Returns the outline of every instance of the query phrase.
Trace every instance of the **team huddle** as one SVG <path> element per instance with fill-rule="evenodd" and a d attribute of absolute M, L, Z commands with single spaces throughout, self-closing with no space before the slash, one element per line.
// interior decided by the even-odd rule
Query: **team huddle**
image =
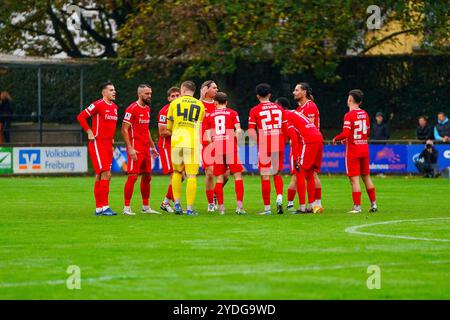
<path fill-rule="evenodd" d="M 170 176 L 166 196 L 160 206 L 161 210 L 176 214 L 197 215 L 194 206 L 197 190 L 197 177 L 200 164 L 205 174 L 205 186 L 208 205 L 207 211 L 225 214 L 224 195 L 223 189 L 232 174 L 236 196 L 236 214 L 246 214 L 244 207 L 244 185 L 242 173 L 244 169 L 238 153 L 238 145 L 245 140 L 238 113 L 229 107 L 226 93 L 220 92 L 216 83 L 210 80 L 203 83 L 200 90 L 200 99 L 195 99 L 196 85 L 191 81 L 184 81 L 180 87 L 172 87 L 167 91 L 168 104 L 159 111 L 158 118 L 159 140 L 156 147 L 149 131 L 152 88 L 145 84 L 138 86 L 138 99 L 126 109 L 121 130 L 127 151 L 127 178 L 124 188 L 124 215 L 135 215 L 130 206 L 135 184 L 141 174 L 140 188 L 142 199 L 142 213 L 160 214 L 149 206 L 152 163 L 152 158 L 160 158 L 164 175 Z M 259 214 L 268 215 L 272 213 L 271 202 L 271 177 L 273 177 L 276 194 L 276 212 L 283 215 L 284 209 L 295 214 L 322 213 L 322 189 L 319 177 L 321 166 L 324 139 L 320 131 L 320 114 L 314 100 L 310 86 L 306 83 L 296 84 L 293 95 L 298 107 L 291 110 L 288 98 L 279 98 L 273 103 L 270 84 L 262 83 L 256 86 L 256 96 L 260 103 L 250 110 L 248 125 L 248 137 L 258 145 L 258 166 L 261 177 L 261 189 L 264 208 Z M 95 101 L 78 115 L 77 120 L 86 132 L 89 140 L 88 150 L 96 176 L 94 188 L 97 215 L 111 216 L 116 214 L 109 206 L 109 190 L 115 129 L 118 118 L 118 107 L 114 102 L 116 95 L 115 86 L 109 82 L 102 86 L 102 99 Z M 349 92 L 347 103 L 350 111 L 345 115 L 342 133 L 333 138 L 333 143 L 346 143 L 346 170 L 352 187 L 353 207 L 350 213 L 361 213 L 361 189 L 358 177 L 363 179 L 371 204 L 369 212 L 377 212 L 375 188 L 370 177 L 368 139 L 370 127 L 369 117 L 361 107 L 364 96 L 361 90 L 356 89 Z M 283 206 L 284 184 L 281 176 L 285 145 L 290 142 L 290 170 L 291 178 L 287 194 L 287 207 Z M 186 180 L 186 211 L 182 206 L 181 197 L 182 183 Z M 294 200 L 298 193 L 299 207 L 295 209 Z M 92 126 L 88 124 L 88 118 L 92 118 Z"/>

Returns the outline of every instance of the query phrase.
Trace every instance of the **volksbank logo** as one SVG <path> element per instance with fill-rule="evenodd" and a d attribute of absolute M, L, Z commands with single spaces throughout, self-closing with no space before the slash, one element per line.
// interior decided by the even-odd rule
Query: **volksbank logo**
<path fill-rule="evenodd" d="M 11 153 L 7 152 L 0 152 L 0 169 L 9 169 L 11 166 Z"/>
<path fill-rule="evenodd" d="M 24 150 L 20 150 L 19 153 L 19 169 L 24 170 L 30 169 L 37 170 L 41 169 L 41 153 L 39 149 L 28 149 Z"/>

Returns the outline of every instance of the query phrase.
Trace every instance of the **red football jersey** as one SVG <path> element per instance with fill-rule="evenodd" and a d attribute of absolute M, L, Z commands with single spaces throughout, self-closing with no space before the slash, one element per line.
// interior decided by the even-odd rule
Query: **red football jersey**
<path fill-rule="evenodd" d="M 91 104 L 90 106 L 81 112 L 78 116 L 78 120 L 85 131 L 88 129 L 87 119 L 92 117 L 92 130 L 95 136 L 96 140 L 113 140 L 116 128 L 116 124 L 118 119 L 118 108 L 116 104 L 112 102 L 108 104 L 104 99 L 99 99 Z"/>
<path fill-rule="evenodd" d="M 344 115 L 344 120 L 343 131 L 350 130 L 350 134 L 346 140 L 346 151 L 347 157 L 365 157 L 369 156 L 368 138 L 369 134 L 370 126 L 370 120 L 368 115 L 365 110 L 359 109 L 354 109 Z"/>
<path fill-rule="evenodd" d="M 215 110 L 215 102 L 213 101 L 211 102 L 205 101 L 204 100 L 202 101 L 205 107 L 205 118 Z M 205 132 L 207 129 L 204 122 L 203 121 L 201 133 L 202 135 L 202 142 L 203 146 L 208 145 L 209 143 L 207 139 L 206 140 Z"/>
<path fill-rule="evenodd" d="M 298 112 L 300 112 L 306 116 L 310 119 L 313 118 L 314 120 L 314 125 L 318 128 L 320 128 L 320 116 L 318 108 L 314 102 L 310 100 L 306 100 L 308 101 L 302 106 L 299 106 L 297 109 Z"/>
<path fill-rule="evenodd" d="M 282 107 L 275 103 L 269 101 L 265 101 L 257 105 L 250 110 L 249 119 L 249 129 L 253 129 L 257 128 L 258 136 L 258 148 L 263 147 L 267 147 L 269 152 L 276 152 L 284 150 L 285 138 L 282 127 L 284 122 L 283 115 L 284 111 Z"/>
<path fill-rule="evenodd" d="M 299 142 L 300 144 L 321 143 L 323 142 L 323 137 L 321 133 L 317 127 L 311 121 L 311 120 L 302 113 L 297 111 L 292 112 L 285 112 L 286 120 L 288 124 L 288 128 L 291 128 L 291 126 L 295 129 L 298 134 Z"/>
<path fill-rule="evenodd" d="M 167 115 L 170 104 L 170 103 L 166 105 L 159 111 L 158 116 L 158 124 L 168 125 L 167 124 Z M 170 136 L 168 137 L 159 137 L 158 143 L 158 147 L 160 148 L 164 148 L 170 150 L 171 148 L 171 138 Z"/>
<path fill-rule="evenodd" d="M 133 102 L 126 110 L 123 122 L 131 124 L 128 130 L 132 145 L 135 150 L 141 152 L 148 152 L 150 147 L 149 125 L 150 121 L 150 109 L 148 105 L 140 106 L 137 102 Z"/>
<path fill-rule="evenodd" d="M 237 150 L 237 140 L 235 134 L 235 125 L 240 123 L 238 114 L 235 110 L 228 108 L 222 108 L 220 109 L 216 109 L 205 118 L 205 125 L 207 130 L 210 129 L 212 138 L 214 145 L 215 154 L 226 154 L 235 153 Z"/>

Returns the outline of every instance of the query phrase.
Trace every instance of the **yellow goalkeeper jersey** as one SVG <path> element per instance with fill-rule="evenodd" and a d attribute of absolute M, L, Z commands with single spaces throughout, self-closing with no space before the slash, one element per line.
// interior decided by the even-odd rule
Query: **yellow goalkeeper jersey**
<path fill-rule="evenodd" d="M 201 101 L 191 96 L 183 96 L 174 100 L 170 104 L 167 115 L 168 123 L 168 129 L 172 131 L 171 142 L 171 148 L 179 147 L 196 149 L 200 149 L 200 144 L 201 124 L 205 115 L 205 107 Z"/>

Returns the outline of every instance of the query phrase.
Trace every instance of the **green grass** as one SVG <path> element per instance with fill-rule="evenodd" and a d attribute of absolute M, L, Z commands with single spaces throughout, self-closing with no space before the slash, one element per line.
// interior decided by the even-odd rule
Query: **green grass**
<path fill-rule="evenodd" d="M 56 178 L 0 178 L 0 298 L 5 299 L 370 299 L 450 299 L 450 242 L 376 237 L 346 233 L 345 229 L 352 226 L 392 220 L 450 217 L 450 180 L 441 179 L 429 180 L 400 177 L 375 178 L 380 212 L 375 215 L 350 215 L 345 212 L 352 207 L 349 183 L 345 177 L 322 177 L 325 211 L 323 215 L 286 215 L 259 216 L 255 214 L 262 206 L 259 177 L 245 177 L 245 206 L 250 215 L 238 216 L 234 214 L 234 188 L 232 183 L 226 186 L 226 202 L 229 210 L 225 216 L 205 213 L 204 176 L 199 176 L 197 200 L 200 215 L 196 217 L 166 215 L 156 216 L 138 216 L 97 217 L 93 215 L 92 177 Z M 450 240 L 450 219 L 410 221 L 366 227 L 358 231 L 370 233 Z M 157 209 L 167 187 L 167 176 L 152 179 L 152 206 Z M 67 290 L 65 283 L 69 264 L 81 267 L 81 290 Z M 121 210 L 124 177 L 113 177 L 111 199 L 112 209 Z M 381 290 L 369 290 L 366 285 L 368 265 L 378 265 L 381 269 Z M 136 187 L 132 206 L 137 212 L 140 204 L 140 193 Z M 364 210 L 368 208 L 367 196 L 363 195 Z"/>

